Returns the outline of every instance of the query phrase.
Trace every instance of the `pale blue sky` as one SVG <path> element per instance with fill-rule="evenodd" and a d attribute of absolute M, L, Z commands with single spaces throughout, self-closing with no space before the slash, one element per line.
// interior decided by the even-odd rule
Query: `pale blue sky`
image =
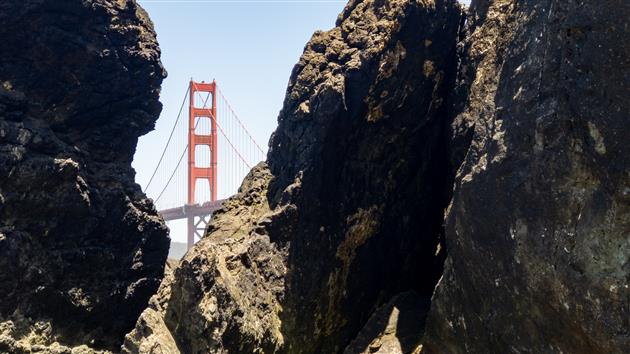
<path fill-rule="evenodd" d="M 136 182 L 145 187 L 158 160 L 182 101 L 189 79 L 210 81 L 214 78 L 238 115 L 260 145 L 266 148 L 269 137 L 277 125 L 277 116 L 282 104 L 289 76 L 305 45 L 314 31 L 331 29 L 347 1 L 270 0 L 139 0 L 154 22 L 162 52 L 162 61 L 169 74 L 162 87 L 161 101 L 164 108 L 154 131 L 140 139 L 133 165 L 137 172 Z M 149 196 L 155 198 L 163 181 L 159 181 L 146 191 Z M 173 231 L 173 239 L 183 240 L 176 227 Z"/>

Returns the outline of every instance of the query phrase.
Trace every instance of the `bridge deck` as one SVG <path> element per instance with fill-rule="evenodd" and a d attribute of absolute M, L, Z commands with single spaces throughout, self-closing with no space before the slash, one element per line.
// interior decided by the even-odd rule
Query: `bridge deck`
<path fill-rule="evenodd" d="M 209 215 L 213 213 L 220 208 L 222 204 L 225 200 L 219 200 L 212 202 L 208 202 L 201 205 L 197 204 L 193 205 L 185 205 L 181 207 L 167 209 L 159 211 L 159 213 L 164 219 L 166 221 L 176 220 L 181 219 L 185 219 L 189 217 L 195 217 Z"/>

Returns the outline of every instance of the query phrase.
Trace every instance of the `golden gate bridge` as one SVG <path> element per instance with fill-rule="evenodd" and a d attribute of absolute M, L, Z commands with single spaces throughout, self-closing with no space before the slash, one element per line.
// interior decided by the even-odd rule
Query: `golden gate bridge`
<path fill-rule="evenodd" d="M 210 83 L 196 82 L 191 79 L 183 99 L 178 113 L 157 164 L 145 188 L 145 193 L 152 197 L 162 217 L 168 222 L 185 219 L 187 223 L 187 243 L 188 249 L 201 238 L 213 212 L 220 207 L 224 199 L 236 193 L 244 177 L 253 166 L 264 159 L 265 153 L 249 132 L 230 105 L 215 81 Z M 183 116 L 186 106 L 187 117 Z"/>

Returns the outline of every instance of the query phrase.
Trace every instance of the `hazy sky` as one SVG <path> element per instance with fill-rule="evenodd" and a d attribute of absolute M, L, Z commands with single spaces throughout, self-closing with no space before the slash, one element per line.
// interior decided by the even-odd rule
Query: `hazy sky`
<path fill-rule="evenodd" d="M 210 81 L 214 78 L 238 115 L 260 145 L 266 148 L 270 134 L 276 128 L 278 112 L 281 108 L 290 73 L 314 31 L 330 29 L 347 1 L 308 0 L 139 0 L 154 22 L 162 52 L 162 61 L 169 74 L 162 87 L 161 101 L 164 108 L 154 131 L 140 139 L 133 165 L 137 172 L 137 181 L 144 188 L 158 160 L 180 106 L 189 79 Z M 147 192 L 149 196 L 155 198 L 159 188 L 152 187 Z M 173 238 L 183 242 L 184 236 L 174 231 Z"/>

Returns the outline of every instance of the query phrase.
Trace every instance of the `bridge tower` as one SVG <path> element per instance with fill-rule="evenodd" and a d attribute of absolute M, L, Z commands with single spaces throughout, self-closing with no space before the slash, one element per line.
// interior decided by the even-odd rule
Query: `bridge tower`
<path fill-rule="evenodd" d="M 190 80 L 188 139 L 188 206 L 192 206 L 209 202 L 215 202 L 217 198 L 217 119 L 217 86 L 215 81 L 208 83 L 203 82 L 199 83 Z M 189 249 L 194 245 L 195 237 L 202 237 L 209 218 L 211 216 L 190 214 L 187 218 L 188 226 L 187 244 Z M 197 201 L 195 195 L 197 183 L 200 180 L 207 182 L 210 188 L 210 201 Z M 197 146 L 207 146 L 210 150 L 210 161 L 208 167 L 197 167 L 199 160 L 196 155 Z M 199 119 L 210 119 L 210 130 L 209 134 L 198 134 L 196 128 Z M 208 97 L 207 101 L 203 102 L 202 96 Z M 199 96 L 201 102 L 196 102 L 196 96 Z M 212 106 L 207 106 L 209 102 Z"/>

